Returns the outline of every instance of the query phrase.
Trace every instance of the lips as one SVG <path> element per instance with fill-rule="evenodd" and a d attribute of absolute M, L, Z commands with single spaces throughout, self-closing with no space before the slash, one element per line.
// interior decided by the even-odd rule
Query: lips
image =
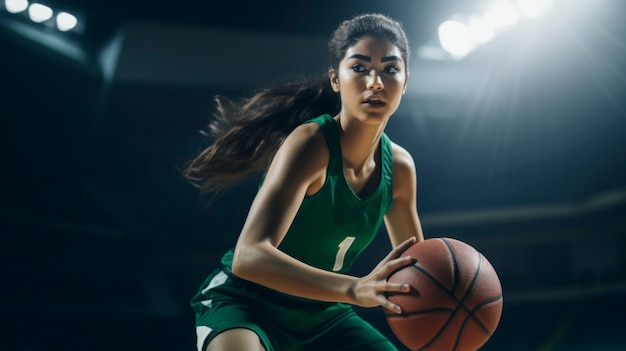
<path fill-rule="evenodd" d="M 376 95 L 371 95 L 364 99 L 363 102 L 363 103 L 368 104 L 372 106 L 383 106 L 386 104 L 382 96 L 378 95 L 374 94 Z"/>

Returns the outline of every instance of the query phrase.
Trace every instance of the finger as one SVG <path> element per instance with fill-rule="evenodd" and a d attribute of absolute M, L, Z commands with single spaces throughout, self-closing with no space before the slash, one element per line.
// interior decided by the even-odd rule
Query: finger
<path fill-rule="evenodd" d="M 384 262 L 386 262 L 394 259 L 400 257 L 401 254 L 418 240 L 413 236 L 404 241 L 399 245 L 393 248 L 387 255 L 383 261 Z"/>
<path fill-rule="evenodd" d="M 415 236 L 413 236 L 411 237 L 400 244 L 395 248 L 400 252 L 400 253 L 405 251 L 411 246 L 416 243 L 417 240 Z"/>
<path fill-rule="evenodd" d="M 414 237 L 410 237 L 410 238 L 406 240 L 397 246 L 393 249 L 392 250 L 388 256 L 389 259 L 397 258 L 398 257 L 411 246 L 416 242 L 416 238 Z"/>
<path fill-rule="evenodd" d="M 408 249 L 412 245 L 418 240 L 414 237 L 410 237 L 410 238 L 406 240 L 391 250 L 383 260 L 377 265 L 376 270 L 377 270 L 388 264 L 391 261 L 400 257 L 402 253 Z M 403 265 L 400 265 L 396 267 L 397 269 Z M 410 261 L 409 257 L 405 259 Z"/>
<path fill-rule="evenodd" d="M 389 300 L 383 295 L 378 295 L 378 300 L 381 306 L 388 310 L 393 312 L 397 314 L 401 314 L 402 310 L 400 306 L 395 304 Z"/>
<path fill-rule="evenodd" d="M 386 292 L 390 292 L 405 293 L 410 292 L 411 288 L 409 284 L 403 283 L 386 283 L 384 287 L 384 291 Z"/>
<path fill-rule="evenodd" d="M 379 271 L 382 277 L 387 277 L 394 272 L 402 268 L 411 265 L 416 261 L 410 256 L 402 256 L 404 257 L 397 258 L 387 262 L 384 266 L 383 265 Z"/>

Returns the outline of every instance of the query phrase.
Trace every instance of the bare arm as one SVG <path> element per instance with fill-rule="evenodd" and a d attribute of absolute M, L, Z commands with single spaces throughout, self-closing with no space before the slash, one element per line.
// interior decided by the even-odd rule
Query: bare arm
<path fill-rule="evenodd" d="M 413 242 L 408 241 L 390 253 L 368 276 L 361 278 L 331 272 L 312 267 L 285 254 L 277 249 L 292 222 L 305 195 L 319 190 L 324 180 L 329 156 L 323 135 L 316 124 L 307 124 L 296 129 L 286 140 L 277 153 L 268 171 L 264 182 L 252 205 L 236 246 L 233 262 L 233 273 L 242 278 L 288 294 L 323 301 L 344 302 L 366 307 L 381 305 L 389 309 L 398 311 L 398 307 L 386 299 L 384 292 L 407 291 L 408 287 L 400 284 L 388 284 L 385 279 L 393 271 L 407 264 L 409 260 L 397 256 Z"/>
<path fill-rule="evenodd" d="M 393 205 L 387 213 L 385 217 L 385 224 L 391 240 L 393 247 L 396 247 L 408 238 L 414 236 L 418 241 L 422 241 L 424 238 L 421 225 L 417 211 L 417 179 L 414 161 L 410 154 L 404 149 L 393 143 Z"/>

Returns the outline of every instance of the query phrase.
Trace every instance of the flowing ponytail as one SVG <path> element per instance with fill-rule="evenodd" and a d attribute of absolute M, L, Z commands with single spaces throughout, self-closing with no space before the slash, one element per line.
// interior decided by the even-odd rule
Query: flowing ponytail
<path fill-rule="evenodd" d="M 336 115 L 340 110 L 340 96 L 332 90 L 328 75 L 297 83 L 266 89 L 251 97 L 235 102 L 223 97 L 216 97 L 217 107 L 214 120 L 209 124 L 208 135 L 214 139 L 212 144 L 193 159 L 184 171 L 184 175 L 199 186 L 204 193 L 218 192 L 227 188 L 243 177 L 255 173 L 265 171 L 280 146 L 288 134 L 305 121 L 323 114 Z M 400 23 L 382 14 L 363 14 L 342 22 L 334 31 L 328 44 L 330 68 L 338 72 L 338 67 L 348 48 L 355 44 L 366 35 L 387 39 L 400 49 L 407 68 L 410 54 L 410 50 L 406 36 Z"/>
<path fill-rule="evenodd" d="M 248 98 L 234 102 L 222 96 L 215 97 L 216 111 L 208 127 L 208 135 L 215 141 L 191 161 L 184 171 L 185 177 L 198 185 L 203 193 L 219 192 L 228 188 L 245 176 L 265 171 L 280 146 L 288 134 L 305 121 L 325 113 L 336 115 L 340 108 L 339 96 L 332 89 L 328 76 L 324 76 L 300 82 L 266 89 Z"/>

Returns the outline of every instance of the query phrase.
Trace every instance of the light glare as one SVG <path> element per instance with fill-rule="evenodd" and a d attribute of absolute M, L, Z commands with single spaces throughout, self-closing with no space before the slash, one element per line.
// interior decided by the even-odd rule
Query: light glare
<path fill-rule="evenodd" d="M 453 20 L 449 20 L 444 22 L 439 26 L 438 31 L 441 47 L 453 56 L 458 59 L 463 57 L 473 50 L 474 46 L 469 30 L 463 23 Z"/>
<path fill-rule="evenodd" d="M 32 3 L 28 9 L 29 18 L 34 22 L 39 23 L 45 22 L 51 18 L 53 14 L 53 12 L 51 8 L 41 4 L 37 3 Z"/>
<path fill-rule="evenodd" d="M 468 23 L 468 29 L 471 36 L 473 40 L 476 44 L 483 44 L 489 41 L 494 38 L 495 34 L 493 28 L 479 16 L 474 15 L 469 18 Z"/>
<path fill-rule="evenodd" d="M 5 6 L 6 10 L 10 13 L 18 13 L 22 12 L 27 9 L 29 4 L 27 0 L 5 0 Z"/>
<path fill-rule="evenodd" d="M 56 19 L 56 23 L 58 30 L 62 31 L 63 32 L 68 31 L 74 28 L 77 24 L 77 18 L 71 14 L 70 14 L 66 12 L 61 12 L 57 14 Z"/>
<path fill-rule="evenodd" d="M 516 5 L 518 9 L 522 15 L 528 18 L 535 18 L 540 16 L 546 13 L 552 8 L 553 4 L 553 0 L 517 0 Z"/>
<path fill-rule="evenodd" d="M 518 23 L 519 19 L 518 13 L 514 6 L 508 1 L 499 1 L 494 3 L 493 3 L 491 7 L 484 13 L 483 18 L 492 28 L 496 29 L 501 29 L 505 28 L 510 27 Z"/>

